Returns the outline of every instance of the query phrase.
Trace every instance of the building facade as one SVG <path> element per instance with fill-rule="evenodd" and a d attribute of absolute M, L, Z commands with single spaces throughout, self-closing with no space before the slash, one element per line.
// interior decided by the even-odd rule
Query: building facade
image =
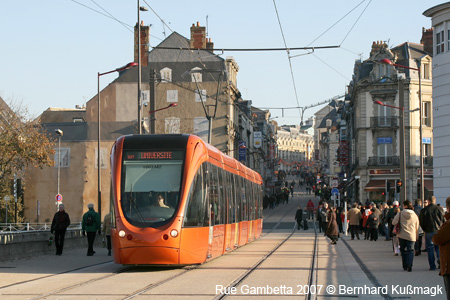
<path fill-rule="evenodd" d="M 437 198 L 437 202 L 444 206 L 446 198 L 450 195 L 450 164 L 448 163 L 450 160 L 450 134 L 449 130 L 450 126 L 450 121 L 448 117 L 450 110 L 450 104 L 447 97 L 450 93 L 450 71 L 448 67 L 450 60 L 450 4 L 449 2 L 428 9 L 423 14 L 431 19 L 434 34 L 432 34 L 430 46 L 430 51 L 433 55 L 433 120 L 434 136 L 433 151 L 434 157 L 433 162 L 434 194 Z"/>
<path fill-rule="evenodd" d="M 420 192 L 420 122 L 422 122 L 424 169 L 425 196 L 433 193 L 433 146 L 433 135 L 431 77 L 432 58 L 424 49 L 424 44 L 405 43 L 391 49 L 387 49 L 387 44 L 383 42 L 373 42 L 369 60 L 355 62 L 353 79 L 349 87 L 349 101 L 345 108 L 344 113 L 347 125 L 346 133 L 348 137 L 350 167 L 347 175 L 349 179 L 347 190 L 351 199 L 356 202 L 377 201 L 392 201 L 399 196 L 395 188 L 400 179 L 400 160 L 404 158 L 405 162 L 405 182 L 401 182 L 406 191 L 406 199 L 413 200 L 421 197 Z M 396 64 L 413 68 L 421 68 L 421 85 L 419 85 L 419 78 L 417 70 L 397 67 L 391 65 L 380 63 L 382 59 L 387 59 Z M 405 153 L 401 153 L 401 132 L 400 119 L 404 110 L 404 134 Z M 419 111 L 419 90 L 421 96 L 423 112 L 421 119 Z"/>
<path fill-rule="evenodd" d="M 299 171 L 309 166 L 311 162 L 314 145 L 314 137 L 300 131 L 300 126 L 282 126 L 277 129 L 277 141 L 279 161 L 279 169 L 287 172 L 294 171 Z"/>
<path fill-rule="evenodd" d="M 110 211 L 110 169 L 109 158 L 110 150 L 115 140 L 122 135 L 139 133 L 139 125 L 144 134 L 168 134 L 187 133 L 197 135 L 226 154 L 239 160 L 239 143 L 246 140 L 251 146 L 244 150 L 252 152 L 253 128 L 250 109 L 244 114 L 238 104 L 242 100 L 237 85 L 238 64 L 232 57 L 222 58 L 212 52 L 213 45 L 210 39 L 206 39 L 206 27 L 192 24 L 190 40 L 174 32 L 151 51 L 141 51 L 141 96 L 142 104 L 138 105 L 137 89 L 138 67 L 119 72 L 118 77 L 91 99 L 87 103 L 85 108 L 72 110 L 49 109 L 40 116 L 43 125 L 50 135 L 56 129 L 60 129 L 65 133 L 61 138 L 61 149 L 55 149 L 56 153 L 61 153 L 60 189 L 66 209 L 74 222 L 80 221 L 88 203 L 94 203 L 97 211 L 100 193 L 102 217 Z M 43 222 L 50 221 L 56 209 L 55 197 L 56 193 L 57 167 L 39 169 L 31 168 L 28 171 L 30 178 L 25 199 L 25 216 L 27 220 Z M 141 25 L 141 45 L 149 45 L 149 27 Z M 245 157 L 245 164 L 258 168 L 252 154 Z M 100 108 L 101 122 L 100 141 L 98 135 L 98 104 Z M 100 143 L 100 164 L 98 160 L 98 143 Z M 134 61 L 138 61 L 136 48 Z M 138 109 L 142 118 L 138 121 Z M 250 104 L 241 104 L 249 109 Z M 100 185 L 97 179 L 100 172 Z M 196 51 L 187 50 L 196 47 Z"/>

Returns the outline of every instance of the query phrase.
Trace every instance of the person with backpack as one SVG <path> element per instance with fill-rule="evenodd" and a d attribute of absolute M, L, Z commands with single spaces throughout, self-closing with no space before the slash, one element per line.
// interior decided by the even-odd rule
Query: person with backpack
<path fill-rule="evenodd" d="M 90 203 L 87 205 L 88 211 L 83 215 L 82 222 L 82 233 L 85 237 L 87 233 L 88 247 L 87 256 L 92 256 L 96 253 L 93 249 L 93 245 L 95 240 L 96 233 L 101 234 L 101 223 L 100 216 L 94 209 L 94 204 Z"/>

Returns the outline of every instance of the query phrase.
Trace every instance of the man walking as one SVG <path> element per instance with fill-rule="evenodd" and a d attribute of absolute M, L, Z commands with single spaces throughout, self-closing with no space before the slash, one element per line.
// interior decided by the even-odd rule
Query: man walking
<path fill-rule="evenodd" d="M 420 225 L 425 233 L 425 246 L 427 250 L 429 266 L 431 268 L 428 270 L 436 270 L 436 266 L 435 262 L 438 261 L 438 268 L 440 268 L 439 258 L 439 249 L 438 245 L 433 244 L 432 239 L 443 223 L 444 219 L 443 218 L 442 210 L 435 204 L 436 199 L 433 195 L 428 198 L 429 205 L 422 209 L 419 216 Z"/>
<path fill-rule="evenodd" d="M 357 208 L 357 203 L 353 203 L 352 206 L 352 210 L 351 208 L 348 212 L 349 225 L 350 225 L 351 238 L 353 241 L 356 233 L 357 240 L 361 239 L 359 237 L 359 229 L 360 221 L 362 217 L 360 209 Z"/>
<path fill-rule="evenodd" d="M 64 240 L 67 227 L 70 225 L 70 220 L 69 215 L 65 212 L 64 205 L 63 203 L 59 204 L 59 210 L 54 216 L 51 227 L 51 233 L 56 235 L 54 237 L 56 249 L 56 255 L 62 255 L 63 248 L 64 244 Z"/>
<path fill-rule="evenodd" d="M 300 230 L 301 226 L 302 228 L 303 215 L 303 211 L 301 207 L 302 206 L 298 206 L 298 208 L 296 212 L 295 219 L 297 223 L 297 230 Z"/>
<path fill-rule="evenodd" d="M 82 224 L 82 233 L 84 237 L 87 232 L 88 246 L 87 256 L 92 256 L 96 253 L 93 249 L 93 245 L 95 240 L 96 232 L 100 235 L 101 233 L 101 223 L 100 216 L 94 209 L 94 204 L 90 203 L 87 206 L 89 210 L 83 215 Z"/>

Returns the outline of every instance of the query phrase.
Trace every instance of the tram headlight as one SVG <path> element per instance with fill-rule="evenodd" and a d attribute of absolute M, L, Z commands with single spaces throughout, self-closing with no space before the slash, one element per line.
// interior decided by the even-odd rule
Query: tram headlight
<path fill-rule="evenodd" d="M 171 238 L 172 237 L 174 238 L 178 236 L 178 231 L 174 229 L 170 231 Z"/>
<path fill-rule="evenodd" d="M 119 237 L 123 238 L 123 236 L 124 238 L 126 234 L 124 230 L 120 230 L 119 233 Z"/>

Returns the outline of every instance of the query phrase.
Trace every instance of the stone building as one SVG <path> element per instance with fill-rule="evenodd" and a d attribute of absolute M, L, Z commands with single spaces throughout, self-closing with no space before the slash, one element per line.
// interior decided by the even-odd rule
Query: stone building
<path fill-rule="evenodd" d="M 391 201 L 398 198 L 395 187 L 400 178 L 400 159 L 405 155 L 405 180 L 402 184 L 406 189 L 406 198 L 413 200 L 420 197 L 420 121 L 423 126 L 423 144 L 425 195 L 433 193 L 433 146 L 433 136 L 431 76 L 432 57 L 424 50 L 424 45 L 407 42 L 391 49 L 383 42 L 374 42 L 368 59 L 364 61 L 356 61 L 354 69 L 353 79 L 349 87 L 349 102 L 345 109 L 345 117 L 348 128 L 347 132 L 350 149 L 350 164 L 347 190 L 351 199 L 358 202 L 373 201 Z M 405 154 L 400 153 L 401 139 L 401 128 L 399 119 L 404 109 L 405 125 Z M 396 64 L 414 68 L 421 67 L 421 86 L 419 86 L 418 71 L 380 63 L 381 59 L 388 59 Z M 419 112 L 419 91 L 421 91 L 423 114 L 421 119 Z"/>
<path fill-rule="evenodd" d="M 314 141 L 313 136 L 300 132 L 300 126 L 280 126 L 277 131 L 277 140 L 279 164 L 279 169 L 284 171 L 301 170 L 301 167 L 312 160 L 312 155 L 314 147 Z"/>
<path fill-rule="evenodd" d="M 232 57 L 222 58 L 212 53 L 213 45 L 210 39 L 206 39 L 206 28 L 197 24 L 192 24 L 190 40 L 175 32 L 170 35 L 151 51 L 144 49 L 149 43 L 149 27 L 141 25 L 141 60 L 142 78 L 141 92 L 142 106 L 138 105 L 137 95 L 138 67 L 120 71 L 117 78 L 100 91 L 101 132 L 100 137 L 100 167 L 101 213 L 103 217 L 110 209 L 110 174 L 109 155 L 111 147 L 116 139 L 122 135 L 137 133 L 140 125 L 144 133 L 187 133 L 196 134 L 206 141 L 210 132 L 210 143 L 223 152 L 238 159 L 239 147 L 244 132 L 249 142 L 254 138 L 250 112 L 243 117 L 238 104 L 242 100 L 237 85 L 238 64 Z M 84 109 L 50 109 L 41 114 L 41 121 L 48 132 L 52 134 L 55 129 L 61 129 L 64 133 L 61 139 L 61 195 L 73 222 L 79 221 L 88 203 L 94 203 L 97 211 L 98 205 L 98 109 L 98 95 L 94 95 L 87 103 Z M 31 178 L 28 184 L 25 200 L 25 218 L 32 222 L 50 220 L 56 209 L 55 197 L 56 193 L 57 167 L 27 170 Z M 142 118 L 138 121 L 138 111 L 140 109 Z M 138 61 L 136 47 L 134 61 Z M 255 167 L 253 159 L 250 163 Z M 191 48 L 197 48 L 194 52 Z"/>

